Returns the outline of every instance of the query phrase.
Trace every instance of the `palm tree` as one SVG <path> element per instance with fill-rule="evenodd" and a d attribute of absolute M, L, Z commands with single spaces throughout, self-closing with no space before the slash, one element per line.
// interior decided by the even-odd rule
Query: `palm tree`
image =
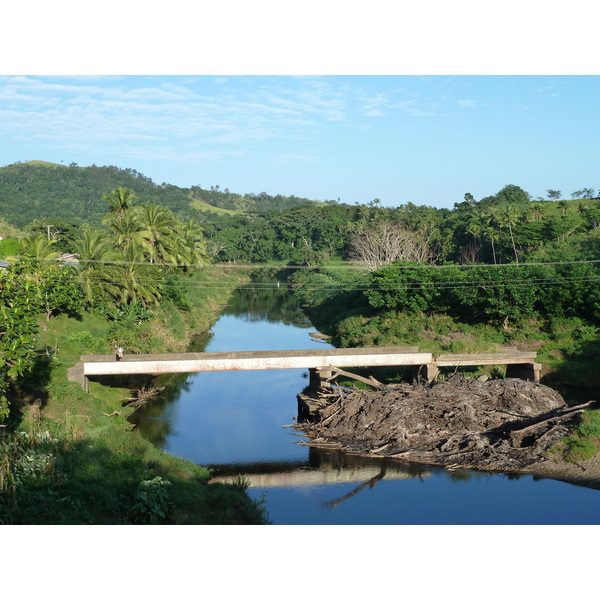
<path fill-rule="evenodd" d="M 148 266 L 145 254 L 140 246 L 130 245 L 123 254 L 124 261 L 119 266 L 119 273 L 118 277 L 119 289 L 117 297 L 118 301 L 122 304 L 131 304 L 139 302 L 146 306 L 158 306 L 161 297 L 160 286 L 155 280 L 155 267 Z"/>
<path fill-rule="evenodd" d="M 495 248 L 495 241 L 498 241 L 499 233 L 497 227 L 499 223 L 498 219 L 498 215 L 496 209 L 492 207 L 482 215 L 484 221 L 485 227 L 485 231 L 487 236 L 490 240 L 492 249 L 494 264 L 498 264 L 497 263 Z"/>
<path fill-rule="evenodd" d="M 518 265 L 518 256 L 515 243 L 512 227 L 518 223 L 518 215 L 513 207 L 506 207 L 502 214 L 502 220 L 504 224 L 508 227 L 515 257 L 516 264 Z"/>
<path fill-rule="evenodd" d="M 115 247 L 125 253 L 132 247 L 136 247 L 141 246 L 145 238 L 145 232 L 143 226 L 138 217 L 137 211 L 128 210 L 123 213 L 122 219 L 113 221 L 109 227 Z"/>
<path fill-rule="evenodd" d="M 134 192 L 127 188 L 119 187 L 116 188 L 109 194 L 103 196 L 101 200 L 108 202 L 109 206 L 109 213 L 103 220 L 103 224 L 110 226 L 115 221 L 121 221 L 128 209 L 132 207 L 138 199 Z"/>
<path fill-rule="evenodd" d="M 497 241 L 499 234 L 496 228 L 492 227 L 488 227 L 485 231 L 490 240 L 492 249 L 494 263 L 496 266 L 497 262 L 495 248 L 495 241 Z"/>
<path fill-rule="evenodd" d="M 566 200 L 562 200 L 558 202 L 558 203 L 560 210 L 562 216 L 565 216 L 569 210 L 569 204 Z"/>
<path fill-rule="evenodd" d="M 205 242 L 201 227 L 192 219 L 190 219 L 179 227 L 179 231 L 181 243 L 180 250 L 181 256 L 185 259 L 181 262 L 191 265 L 205 264 L 209 262 L 208 254 L 205 246 Z"/>
<path fill-rule="evenodd" d="M 96 296 L 100 294 L 114 298 L 118 296 L 119 290 L 118 278 L 119 272 L 115 264 L 116 260 L 119 256 L 109 244 L 105 235 L 102 231 L 88 229 L 83 231 L 81 238 L 76 243 L 76 252 L 78 256 L 78 262 L 74 266 L 80 276 L 85 300 L 88 304 L 92 305 Z"/>
<path fill-rule="evenodd" d="M 181 242 L 181 237 L 177 230 L 177 222 L 170 210 L 165 207 L 157 205 L 146 205 L 139 208 L 136 212 L 143 233 L 140 237 L 140 244 L 147 252 L 151 263 L 168 264 L 178 264 L 178 247 Z"/>
<path fill-rule="evenodd" d="M 39 234 L 31 234 L 20 239 L 20 246 L 22 255 L 40 262 L 44 265 L 56 264 L 56 260 L 60 257 L 60 252 L 53 249 L 53 245 L 57 242 L 54 239 L 48 240 L 46 235 Z"/>

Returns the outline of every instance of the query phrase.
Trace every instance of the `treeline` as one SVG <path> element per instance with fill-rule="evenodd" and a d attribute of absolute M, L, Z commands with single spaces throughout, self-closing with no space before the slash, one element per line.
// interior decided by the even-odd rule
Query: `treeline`
<path fill-rule="evenodd" d="M 477 201 L 469 194 L 452 209 L 440 209 L 408 203 L 395 208 L 383 208 L 375 201 L 365 204 L 352 206 L 334 203 L 300 206 L 288 210 L 261 214 L 224 216 L 202 226 L 209 253 L 214 261 L 251 263 L 284 262 L 289 264 L 310 266 L 321 265 L 333 260 L 360 261 L 371 269 L 397 261 L 414 261 L 440 265 L 445 262 L 503 264 L 535 260 L 574 259 L 585 260 L 599 255 L 600 198 L 586 198 L 567 200 L 531 200 L 528 194 L 516 186 L 510 184 L 494 195 Z"/>
<path fill-rule="evenodd" d="M 115 166 L 100 166 L 80 167 L 73 162 L 69 166 L 37 161 L 17 163 L 0 168 L 0 214 L 3 221 L 10 225 L 22 228 L 37 220 L 58 220 L 67 221 L 75 225 L 86 223 L 93 226 L 99 226 L 106 210 L 100 198 L 109 190 L 119 187 L 133 189 L 143 203 L 159 204 L 169 209 L 177 219 L 184 221 L 191 218 L 205 220 L 216 217 L 211 212 L 199 210 L 194 201 L 200 201 L 207 204 L 207 210 L 211 206 L 244 211 L 261 211 L 286 208 L 300 204 L 308 204 L 311 200 L 293 197 L 270 196 L 265 193 L 240 195 L 214 186 L 207 190 L 198 185 L 189 188 L 182 188 L 168 183 L 156 184 L 148 177 L 133 169 L 122 169 Z"/>
<path fill-rule="evenodd" d="M 264 192 L 257 194 L 251 193 L 242 195 L 238 193 L 233 193 L 227 188 L 221 190 L 219 184 L 208 189 L 203 189 L 199 186 L 192 186 L 190 189 L 190 194 L 192 198 L 208 204 L 214 207 L 237 212 L 265 212 L 273 210 L 279 211 L 302 205 L 314 204 L 315 202 L 311 200 L 294 196 L 288 196 L 278 195 L 272 196 Z"/>
<path fill-rule="evenodd" d="M 146 202 L 129 188 L 119 187 L 99 198 L 104 209 L 98 225 L 38 217 L 28 225 L 26 232 L 0 241 L 0 258 L 19 257 L 19 267 L 1 271 L 3 279 L 0 331 L 6 357 L 3 376 L 18 374 L 33 342 L 16 321 L 23 311 L 43 311 L 47 316 L 80 309 L 103 310 L 124 321 L 138 322 L 145 314 L 168 302 L 183 312 L 189 305 L 179 280 L 194 272 L 194 266 L 209 263 L 316 267 L 326 265 L 352 265 L 346 280 L 339 280 L 340 274 L 297 273 L 294 279 L 308 306 L 331 305 L 339 315 L 343 304 L 350 311 L 393 311 L 399 314 L 444 314 L 466 322 L 490 322 L 506 329 L 528 317 L 578 317 L 596 323 L 600 316 L 595 262 L 600 250 L 600 199 L 586 196 L 570 200 L 534 200 L 518 186 L 510 185 L 478 202 L 469 194 L 451 210 L 408 204 L 393 208 L 381 207 L 379 200 L 352 206 L 333 202 L 300 204 L 287 209 L 235 214 L 200 223 L 198 219 L 181 220 L 167 207 L 157 202 Z M 59 269 L 57 259 L 63 253 L 73 254 L 71 267 Z M 42 167 L 48 171 L 62 173 L 79 167 Z M 135 172 L 125 173 L 142 184 L 154 185 Z M 579 195 L 592 196 L 593 189 Z M 229 194 L 215 189 L 214 194 Z"/>
<path fill-rule="evenodd" d="M 592 263 L 568 263 L 556 265 L 536 264 L 489 266 L 451 266 L 420 268 L 406 265 L 386 268 L 373 272 L 369 278 L 369 286 L 365 293 L 370 305 L 378 309 L 389 309 L 408 314 L 420 313 L 449 315 L 463 322 L 478 323 L 492 323 L 507 329 L 532 317 L 555 318 L 575 317 L 600 322 L 600 293 L 598 268 Z"/>

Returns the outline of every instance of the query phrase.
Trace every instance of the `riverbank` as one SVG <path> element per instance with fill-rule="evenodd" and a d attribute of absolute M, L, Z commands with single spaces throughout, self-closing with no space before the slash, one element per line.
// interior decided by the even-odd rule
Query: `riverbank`
<path fill-rule="evenodd" d="M 243 486 L 207 485 L 211 474 L 199 465 L 161 451 L 137 433 L 128 419 L 135 410 L 130 401 L 136 390 L 149 384 L 148 378 L 114 379 L 109 385 L 91 382 L 89 393 L 84 392 L 79 384 L 68 381 L 67 372 L 85 352 L 110 351 L 116 323 L 99 314 L 86 313 L 77 318 L 63 316 L 40 322 L 41 331 L 38 355 L 34 369 L 20 381 L 14 401 L 15 410 L 0 441 L 2 458 L 0 465 L 0 524 L 262 524 L 267 521 L 263 509 L 248 497 Z M 131 339 L 148 351 L 188 347 L 195 332 L 209 329 L 235 288 L 246 280 L 246 274 L 219 272 L 188 281 L 189 309 L 178 315 L 171 306 L 163 306 L 161 314 L 143 323 L 125 324 L 116 333 Z"/>
<path fill-rule="evenodd" d="M 524 470 L 522 474 L 528 474 L 540 479 L 552 479 L 572 484 L 600 490 L 600 453 L 589 459 L 575 462 L 567 462 L 558 454 L 548 456 L 544 462 L 530 467 Z"/>
<path fill-rule="evenodd" d="M 597 324 L 577 318 L 531 318 L 523 321 L 519 327 L 501 327 L 486 323 L 466 323 L 445 314 L 415 313 L 410 314 L 371 306 L 363 292 L 368 283 L 363 274 L 347 270 L 322 268 L 319 272 L 306 270 L 292 275 L 290 281 L 306 313 L 318 329 L 337 347 L 362 347 L 388 345 L 412 345 L 436 355 L 450 353 L 496 352 L 499 347 L 513 347 L 519 350 L 537 352 L 537 362 L 542 365 L 541 383 L 561 391 L 569 404 L 577 404 L 592 400 L 583 418 L 595 423 L 593 427 L 578 427 L 566 432 L 562 443 L 565 457 L 582 464 L 597 454 L 600 443 L 600 413 L 596 391 L 600 384 L 600 373 L 596 368 L 600 353 L 600 343 Z M 504 369 L 495 367 L 466 367 L 461 369 L 443 368 L 438 379 L 443 380 L 458 371 L 472 377 L 485 376 L 499 379 L 505 376 Z M 373 374 L 386 383 L 409 381 L 410 372 L 399 370 L 381 370 Z M 553 472 L 567 472 L 566 476 L 581 478 L 576 468 L 566 462 L 564 470 L 554 465 Z"/>

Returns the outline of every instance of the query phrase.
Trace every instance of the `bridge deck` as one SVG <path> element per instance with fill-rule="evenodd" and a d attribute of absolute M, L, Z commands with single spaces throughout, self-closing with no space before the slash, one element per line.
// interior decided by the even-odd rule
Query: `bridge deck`
<path fill-rule="evenodd" d="M 187 373 L 209 371 L 258 370 L 267 369 L 310 369 L 312 378 L 320 370 L 327 370 L 332 368 L 382 366 L 414 366 L 416 380 L 434 381 L 441 367 L 450 367 L 492 365 L 507 365 L 507 376 L 539 381 L 541 366 L 535 362 L 536 352 L 522 352 L 512 348 L 506 348 L 494 353 L 456 354 L 440 355 L 434 358 L 431 352 L 420 352 L 416 346 L 397 347 L 344 348 L 292 350 L 165 354 L 127 355 L 120 361 L 116 361 L 114 355 L 89 355 L 81 357 L 81 362 L 70 370 L 69 379 L 80 382 L 86 390 L 89 376 L 146 374 L 155 375 L 170 373 Z"/>
<path fill-rule="evenodd" d="M 451 354 L 437 355 L 432 363 L 437 367 L 452 366 L 470 366 L 493 365 L 524 364 L 534 363 L 537 355 L 536 352 L 526 352 L 515 350 L 509 350 L 491 353 Z"/>
<path fill-rule="evenodd" d="M 127 355 L 120 361 L 116 361 L 113 355 L 101 355 L 81 356 L 84 376 L 130 374 L 155 374 L 212 371 L 315 368 L 365 366 L 408 366 L 425 364 L 432 362 L 432 354 L 427 352 L 419 352 L 417 346 L 387 347 L 335 349 L 296 350 L 169 354 Z"/>

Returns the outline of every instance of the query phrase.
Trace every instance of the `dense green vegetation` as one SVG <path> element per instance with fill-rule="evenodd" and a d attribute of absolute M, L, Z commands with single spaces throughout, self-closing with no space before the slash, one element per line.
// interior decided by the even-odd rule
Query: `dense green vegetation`
<path fill-rule="evenodd" d="M 534 199 L 514 184 L 478 201 L 468 194 L 450 210 L 407 204 L 394 208 L 382 208 L 378 199 L 355 207 L 334 202 L 318 203 L 294 197 L 231 194 L 228 189 L 157 185 L 133 170 L 29 163 L 0 168 L 0 256 L 10 267 L 0 269 L 0 423 L 5 422 L 0 465 L 0 518 L 1 522 L 206 523 L 264 522 L 263 508 L 250 503 L 242 488 L 206 486 L 208 474 L 202 468 L 163 454 L 133 433 L 124 417 L 136 409 L 128 398 L 149 388 L 151 381 L 122 382 L 122 387 L 107 388 L 93 383 L 88 395 L 68 380 L 67 371 L 85 353 L 109 353 L 117 341 L 131 352 L 184 351 L 195 333 L 208 329 L 223 302 L 247 271 L 216 266 L 239 264 L 281 269 L 314 323 L 339 346 L 412 345 L 437 353 L 493 350 L 504 344 L 537 351 L 544 368 L 543 381 L 552 385 L 597 388 L 600 378 L 594 367 L 600 355 L 600 294 L 599 289 L 600 201 L 589 187 L 572 193 L 567 201 L 558 190 L 548 190 L 548 199 Z M 566 456 L 589 456 L 598 446 L 597 410 L 589 410 L 564 446 Z M 402 371 L 382 373 L 391 380 L 403 377 Z"/>
<path fill-rule="evenodd" d="M 129 353 L 184 351 L 198 332 L 209 328 L 229 294 L 246 276 L 207 267 L 201 235 L 196 225 L 179 223 L 165 207 L 138 204 L 131 190 L 117 188 L 103 197 L 107 210 L 103 230 L 84 227 L 73 238 L 78 260 L 65 262 L 55 248 L 59 241 L 33 232 L 3 246 L 9 267 L 0 269 L 0 350 L 3 358 L 0 373 L 0 422 L 5 421 L 0 439 L 0 524 L 154 523 L 250 524 L 267 522 L 263 507 L 249 500 L 243 486 L 208 485 L 209 474 L 205 469 L 161 452 L 133 431 L 128 420 L 153 384 L 150 378 L 127 378 L 111 387 L 92 382 L 89 395 L 69 379 L 67 373 L 83 353 L 112 353 L 115 342 L 124 345 Z"/>
<path fill-rule="evenodd" d="M 133 169 L 121 169 L 115 166 L 100 166 L 80 167 L 73 163 L 69 166 L 39 161 L 26 162 L 0 167 L 0 219 L 9 225 L 22 228 L 36 221 L 57 225 L 65 221 L 77 225 L 85 223 L 97 227 L 105 214 L 105 206 L 101 199 L 104 194 L 118 186 L 134 190 L 142 203 L 158 204 L 170 210 L 177 219 L 183 221 L 190 219 L 211 220 L 228 209 L 251 212 L 287 208 L 300 204 L 312 203 L 309 199 L 280 196 L 270 196 L 265 193 L 243 195 L 220 189 L 218 185 L 205 189 L 198 185 L 187 188 L 182 188 L 166 183 L 156 184 L 148 177 Z M 0 236 L 7 237 L 4 231 L 0 231 Z"/>
<path fill-rule="evenodd" d="M 171 523 L 176 524 L 242 524 L 265 523 L 264 509 L 249 500 L 242 486 L 208 485 L 209 473 L 201 467 L 160 451 L 134 431 L 127 418 L 133 414 L 137 405 L 131 398 L 142 399 L 141 391 L 151 389 L 152 382 L 147 378 L 128 378 L 109 387 L 92 381 L 89 393 L 83 392 L 79 384 L 68 380 L 67 371 L 86 353 L 108 353 L 112 351 L 111 339 L 127 340 L 126 347 L 139 352 L 186 350 L 194 333 L 209 328 L 219 308 L 227 299 L 228 293 L 245 278 L 240 274 L 198 271 L 180 278 L 182 294 L 189 304 L 186 311 L 180 311 L 172 301 L 162 302 L 149 319 L 138 313 L 115 314 L 111 319 L 100 312 L 87 310 L 72 316 L 62 313 L 47 320 L 44 314 L 38 314 L 36 325 L 38 333 L 31 359 L 31 369 L 12 381 L 9 397 L 12 402 L 10 418 L 6 421 L 7 431 L 0 439 L 0 523 L 9 524 L 101 524 Z"/>

